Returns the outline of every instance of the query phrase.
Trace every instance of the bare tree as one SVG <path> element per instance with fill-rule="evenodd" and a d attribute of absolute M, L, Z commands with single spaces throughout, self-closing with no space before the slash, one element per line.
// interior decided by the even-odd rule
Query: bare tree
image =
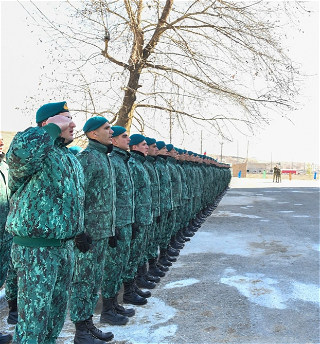
<path fill-rule="evenodd" d="M 269 111 L 277 111 L 281 116 L 294 107 L 300 79 L 299 71 L 282 46 L 284 28 L 295 20 L 295 12 L 302 8 L 294 2 L 271 3 L 263 1 L 248 2 L 212 0 L 174 1 L 146 0 L 85 0 L 80 2 L 62 2 L 56 10 L 59 14 L 67 13 L 68 21 L 51 18 L 50 11 L 45 12 L 36 6 L 35 14 L 41 16 L 41 24 L 52 40 L 52 50 L 47 52 L 51 55 L 56 48 L 66 52 L 54 57 L 53 64 L 62 63 L 65 69 L 65 78 L 61 80 L 66 92 L 74 97 L 73 102 L 79 104 L 78 110 L 87 116 L 112 114 L 112 123 L 126 127 L 130 131 L 131 125 L 135 125 L 141 133 L 148 127 L 153 127 L 163 116 L 170 116 L 184 131 L 192 123 L 204 125 L 225 137 L 229 125 L 238 127 L 241 122 L 251 129 L 262 122 L 268 122 Z M 58 79 L 54 74 L 52 81 Z"/>

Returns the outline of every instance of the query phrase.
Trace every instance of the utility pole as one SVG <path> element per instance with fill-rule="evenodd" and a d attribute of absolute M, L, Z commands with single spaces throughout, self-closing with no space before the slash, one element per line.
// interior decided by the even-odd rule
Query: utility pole
<path fill-rule="evenodd" d="M 238 140 L 237 142 L 237 163 L 239 163 L 239 153 L 238 144 Z"/>
<path fill-rule="evenodd" d="M 249 141 L 247 141 L 247 147 L 246 160 L 248 163 L 248 157 L 249 145 Z"/>
<path fill-rule="evenodd" d="M 201 142 L 200 152 L 202 155 L 202 129 L 201 132 L 201 138 L 200 142 Z"/>

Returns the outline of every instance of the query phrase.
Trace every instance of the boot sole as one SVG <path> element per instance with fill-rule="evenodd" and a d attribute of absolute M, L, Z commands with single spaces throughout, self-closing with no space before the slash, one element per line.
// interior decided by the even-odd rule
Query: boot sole
<path fill-rule="evenodd" d="M 118 326 L 126 325 L 128 323 L 129 319 L 125 319 L 121 322 L 116 322 L 108 320 L 109 319 L 100 318 L 100 323 L 108 323 L 108 324 L 117 326 L 120 325 Z"/>
<path fill-rule="evenodd" d="M 128 304 L 137 305 L 139 306 L 147 304 L 148 301 L 146 300 L 143 302 L 131 302 L 133 301 L 123 299 L 123 303 Z"/>

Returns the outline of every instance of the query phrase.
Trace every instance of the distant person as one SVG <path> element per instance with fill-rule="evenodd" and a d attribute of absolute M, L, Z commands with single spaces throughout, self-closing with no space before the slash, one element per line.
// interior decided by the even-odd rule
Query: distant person
<path fill-rule="evenodd" d="M 281 182 L 281 170 L 279 167 L 276 172 L 276 181 L 277 183 Z"/>
<path fill-rule="evenodd" d="M 278 168 L 277 164 L 273 169 L 273 182 L 275 182 L 277 174 Z"/>
<path fill-rule="evenodd" d="M 14 235 L 11 256 L 13 264 L 18 276 L 18 322 L 16 326 L 13 340 L 13 344 L 51 344 L 55 343 L 64 324 L 68 307 L 69 293 L 73 270 L 73 239 L 77 247 L 88 247 L 88 241 L 82 236 L 77 233 L 83 233 L 84 179 L 82 168 L 76 157 L 65 147 L 73 141 L 75 124 L 68 109 L 66 102 L 44 104 L 36 113 L 37 127 L 31 127 L 15 135 L 7 153 L 7 161 L 9 168 L 9 186 L 11 193 L 11 202 L 5 230 Z"/>

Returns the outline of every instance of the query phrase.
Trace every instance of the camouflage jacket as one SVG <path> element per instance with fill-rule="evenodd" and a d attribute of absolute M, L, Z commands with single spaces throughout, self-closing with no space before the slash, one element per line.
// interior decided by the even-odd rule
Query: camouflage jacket
<path fill-rule="evenodd" d="M 152 209 L 153 217 L 158 217 L 160 214 L 160 185 L 158 173 L 156 169 L 155 168 L 155 160 L 156 159 L 151 156 L 146 156 L 146 159 L 144 163 L 144 167 L 145 167 L 149 175 L 151 183 L 151 191 L 152 205 Z"/>
<path fill-rule="evenodd" d="M 176 166 L 177 162 L 175 158 L 171 157 L 168 157 L 167 160 L 168 161 L 167 165 L 169 170 L 171 181 L 172 191 L 172 195 L 173 207 L 177 207 L 181 205 L 181 197 L 182 191 L 181 176 Z"/>
<path fill-rule="evenodd" d="M 112 153 L 109 154 L 111 160 L 114 167 L 115 176 L 116 184 L 116 221 L 115 225 L 120 228 L 125 226 L 134 222 L 134 186 L 130 170 L 128 165 L 128 161 L 130 158 L 130 153 L 117 147 L 114 147 Z"/>
<path fill-rule="evenodd" d="M 182 190 L 181 195 L 181 200 L 186 200 L 190 199 L 190 193 L 187 180 L 187 176 L 185 170 L 183 169 L 184 161 L 178 161 L 176 165 L 176 167 L 179 173 L 180 173 Z"/>
<path fill-rule="evenodd" d="M 133 181 L 134 185 L 134 201 L 135 207 L 134 212 L 135 222 L 138 226 L 143 225 L 148 225 L 152 223 L 153 218 L 152 213 L 152 208 L 151 183 L 149 175 L 143 164 L 146 160 L 145 156 L 139 152 L 131 151 L 131 157 L 128 163 L 130 168 Z"/>
<path fill-rule="evenodd" d="M 187 182 L 189 193 L 189 198 L 193 198 L 194 197 L 195 189 L 194 191 L 196 181 L 195 180 L 195 172 L 192 167 L 192 162 L 187 161 L 186 160 L 182 166 L 186 174 Z"/>
<path fill-rule="evenodd" d="M 0 247 L 2 243 L 3 242 L 8 241 L 12 235 L 5 231 L 5 226 L 7 215 L 9 211 L 9 200 L 8 177 L 8 167 L 4 159 L 5 154 L 0 154 Z"/>
<path fill-rule="evenodd" d="M 7 155 L 7 161 L 9 168 L 9 187 L 11 191 L 10 211 L 7 220 L 6 229 L 14 235 L 33 238 L 68 239 L 83 231 L 84 216 L 83 212 L 84 200 L 84 180 L 82 168 L 75 156 L 65 147 L 64 140 L 60 137 L 61 129 L 56 125 L 51 123 L 41 128 L 37 127 L 29 128 L 22 132 L 17 133 L 10 146 Z"/>
<path fill-rule="evenodd" d="M 155 167 L 158 173 L 160 185 L 160 214 L 164 211 L 169 211 L 173 209 L 172 194 L 172 190 L 170 174 L 167 166 L 167 162 L 166 158 L 159 156 L 157 156 L 155 164 Z"/>
<path fill-rule="evenodd" d="M 115 235 L 115 180 L 113 167 L 107 153 L 108 147 L 98 142 L 89 139 L 89 143 L 86 149 L 76 155 L 76 156 L 83 168 L 85 184 L 84 227 L 85 225 L 85 230 L 92 238 L 96 240 L 109 237 Z"/>

